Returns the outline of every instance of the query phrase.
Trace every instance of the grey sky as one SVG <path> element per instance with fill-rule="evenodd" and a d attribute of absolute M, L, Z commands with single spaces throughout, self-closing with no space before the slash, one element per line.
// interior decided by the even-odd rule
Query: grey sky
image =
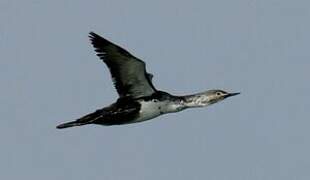
<path fill-rule="evenodd" d="M 232 180 L 293 180 L 310 180 L 309 108 L 310 104 L 309 92 L 310 48 L 310 2 L 305 0 L 249 0 L 167 1 L 163 0 L 153 1 L 132 0 L 128 1 L 113 0 L 89 1 L 29 1 L 0 0 L 0 80 L 1 84 L 0 107 L 1 120 L 0 133 L 0 179 L 37 179 L 52 180 L 57 179 L 130 180 L 187 179 Z M 114 101 L 117 95 L 112 85 L 108 69 L 95 55 L 87 37 L 89 31 L 93 31 L 120 45 L 146 62 L 148 71 L 154 74 L 154 82 L 157 88 L 176 94 L 187 94 L 215 88 L 219 88 L 231 91 L 241 91 L 242 95 L 230 99 L 205 109 L 194 109 L 179 113 L 166 115 L 145 123 L 123 126 L 106 127 L 100 126 L 87 126 L 62 130 L 56 130 L 55 126 L 61 122 L 72 120 Z"/>

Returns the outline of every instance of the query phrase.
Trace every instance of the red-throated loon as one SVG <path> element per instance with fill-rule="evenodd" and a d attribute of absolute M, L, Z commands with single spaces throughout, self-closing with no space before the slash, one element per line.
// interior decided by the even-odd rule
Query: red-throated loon
<path fill-rule="evenodd" d="M 120 125 L 140 122 L 152 119 L 163 114 L 181 111 L 188 108 L 198 107 L 202 107 L 210 105 L 225 99 L 225 98 L 241 94 L 239 93 L 230 93 L 220 90 L 211 90 L 191 95 L 179 96 L 175 96 L 163 91 L 159 91 L 152 85 L 152 74 L 146 72 L 145 63 L 132 55 L 127 51 L 96 34 L 91 32 L 89 36 L 90 40 L 95 49 L 99 58 L 105 62 L 110 71 L 114 85 L 119 95 L 117 101 L 109 106 L 99 109 L 94 112 L 80 118 L 74 121 L 58 125 L 59 129 L 89 124 L 112 125 Z"/>

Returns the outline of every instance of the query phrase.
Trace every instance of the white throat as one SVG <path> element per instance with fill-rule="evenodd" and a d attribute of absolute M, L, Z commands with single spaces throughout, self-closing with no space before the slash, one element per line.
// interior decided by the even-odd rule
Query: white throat
<path fill-rule="evenodd" d="M 210 102 L 210 96 L 206 95 L 208 94 L 202 93 L 199 93 L 191 95 L 183 96 L 184 100 L 184 105 L 186 108 L 203 107 L 207 106 L 213 103 Z"/>

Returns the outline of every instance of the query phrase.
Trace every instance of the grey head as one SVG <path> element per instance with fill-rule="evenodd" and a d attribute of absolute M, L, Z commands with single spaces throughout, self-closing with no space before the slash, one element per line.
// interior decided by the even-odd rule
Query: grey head
<path fill-rule="evenodd" d="M 213 104 L 223 100 L 229 97 L 235 96 L 240 94 L 240 92 L 236 93 L 229 93 L 225 91 L 216 89 L 217 90 L 210 90 L 205 92 L 205 93 L 208 98 L 207 97 L 208 101 L 209 104 Z"/>
<path fill-rule="evenodd" d="M 229 93 L 222 90 L 209 90 L 207 91 L 195 94 L 184 96 L 183 96 L 185 108 L 202 107 L 204 107 L 221 101 L 229 97 L 231 97 L 240 94 L 239 92 L 237 93 Z"/>

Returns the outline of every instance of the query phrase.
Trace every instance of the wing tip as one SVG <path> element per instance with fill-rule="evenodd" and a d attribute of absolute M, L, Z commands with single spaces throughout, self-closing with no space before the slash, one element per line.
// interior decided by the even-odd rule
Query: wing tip
<path fill-rule="evenodd" d="M 101 37 L 97 34 L 92 31 L 88 33 L 90 34 L 88 36 L 91 42 L 93 42 L 97 39 L 102 39 L 102 37 Z"/>
<path fill-rule="evenodd" d="M 101 36 L 97 34 L 92 31 L 90 33 L 89 31 L 89 36 L 88 36 L 90 40 L 92 45 L 96 48 L 107 46 L 112 44 L 113 46 L 113 43 L 112 43 L 106 39 Z"/>
<path fill-rule="evenodd" d="M 97 36 L 100 36 L 92 31 L 90 31 L 89 34 L 89 38 L 93 38 Z"/>

